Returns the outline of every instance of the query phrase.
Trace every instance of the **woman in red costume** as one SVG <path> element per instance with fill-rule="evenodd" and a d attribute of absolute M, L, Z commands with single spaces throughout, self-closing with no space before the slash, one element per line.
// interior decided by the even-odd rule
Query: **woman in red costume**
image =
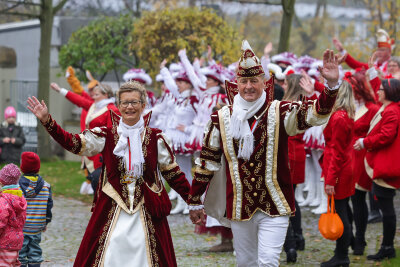
<path fill-rule="evenodd" d="M 400 97 L 400 81 L 395 79 L 387 79 L 382 81 L 378 94 L 381 107 L 372 119 L 366 137 L 358 139 L 354 145 L 355 150 L 366 149 L 365 165 L 366 171 L 372 180 L 372 193 L 377 200 L 379 208 L 382 212 L 383 232 L 383 238 L 381 247 L 377 254 L 367 256 L 369 260 L 381 261 L 385 258 L 392 258 L 396 256 L 395 250 L 393 244 L 396 228 L 396 217 L 393 200 L 396 189 L 400 188 L 400 168 L 398 161 L 400 154 L 400 138 L 399 134 L 400 128 L 400 109 L 399 105 Z"/>
<path fill-rule="evenodd" d="M 354 116 L 355 110 L 354 103 L 354 99 L 351 86 L 348 82 L 343 81 L 336 100 L 331 117 L 324 131 L 324 135 L 326 144 L 323 155 L 322 172 L 325 183 L 325 191 L 327 195 L 333 195 L 335 203 L 336 211 L 342 220 L 344 227 L 343 235 L 336 241 L 336 247 L 334 256 L 328 261 L 322 263 L 320 267 L 349 266 L 350 262 L 348 255 L 348 249 L 352 237 L 349 215 L 351 215 L 351 210 L 349 204 L 349 197 L 354 194 L 353 172 L 352 163 Z"/>
<path fill-rule="evenodd" d="M 111 87 L 106 84 L 97 83 L 91 93 L 91 99 L 84 95 L 80 95 L 71 91 L 61 88 L 55 83 L 51 83 L 51 88 L 65 97 L 72 103 L 86 111 L 85 124 L 85 129 L 89 129 L 96 125 L 96 120 L 101 120 L 100 116 L 109 110 L 113 110 L 115 113 L 120 114 L 115 104 L 114 94 Z M 84 156 L 83 159 L 83 168 L 87 170 L 88 173 L 87 178 L 91 183 L 93 190 L 96 191 L 97 186 L 101 170 L 103 160 L 101 155 L 99 154 L 90 157 Z M 82 194 L 82 189 L 85 184 L 84 182 L 81 191 Z"/>
<path fill-rule="evenodd" d="M 146 89 L 137 82 L 129 82 L 122 85 L 117 94 L 118 107 L 121 117 L 111 110 L 102 115 L 103 123 L 79 134 L 72 134 L 63 130 L 49 114 L 44 101 L 40 102 L 34 97 L 28 99 L 28 109 L 38 118 L 49 133 L 56 141 L 66 149 L 76 154 L 91 156 L 100 153 L 103 158 L 102 172 L 92 208 L 93 213 L 87 227 L 75 261 L 74 266 L 103 266 L 107 267 L 126 266 L 177 266 L 171 237 L 167 219 L 171 206 L 169 199 L 161 180 L 161 174 L 166 180 L 186 201 L 188 197 L 190 186 L 184 175 L 177 164 L 168 140 L 160 130 L 148 127 L 148 118 L 144 119 L 142 115 L 146 105 Z"/>
<path fill-rule="evenodd" d="M 366 201 L 366 193 L 371 190 L 372 182 L 365 170 L 364 165 L 365 150 L 357 151 L 353 149 L 353 182 L 355 185 L 355 192 L 351 199 L 353 208 L 354 220 L 356 230 L 353 249 L 353 255 L 363 255 L 366 244 L 365 239 L 365 234 L 367 226 L 368 216 L 368 209 Z M 351 84 L 355 100 L 355 108 L 353 145 L 357 140 L 366 136 L 369 128 L 370 122 L 380 107 L 375 102 L 374 93 L 366 78 L 366 74 L 365 70 L 360 70 L 353 74 L 350 72 L 345 73 L 345 80 Z"/>

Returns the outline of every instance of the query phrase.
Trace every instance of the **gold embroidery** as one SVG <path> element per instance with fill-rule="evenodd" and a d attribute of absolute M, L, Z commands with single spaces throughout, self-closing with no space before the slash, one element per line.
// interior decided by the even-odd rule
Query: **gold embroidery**
<path fill-rule="evenodd" d="M 72 139 L 73 147 L 71 148 L 71 152 L 74 153 L 76 153 L 79 146 L 79 142 L 75 135 L 72 135 Z"/>
<path fill-rule="evenodd" d="M 195 171 L 195 173 L 198 173 L 204 175 L 211 175 L 215 172 L 211 171 L 210 171 L 199 166 L 196 166 Z"/>
<path fill-rule="evenodd" d="M 150 257 L 152 262 L 152 266 L 157 267 L 159 266 L 160 262 L 157 252 L 157 244 L 155 236 L 155 228 L 151 219 L 151 216 L 145 207 L 145 205 L 142 205 L 142 210 L 144 214 L 144 218 L 147 232 L 147 237 L 149 241 L 148 244 L 150 248 Z"/>
<path fill-rule="evenodd" d="M 167 165 L 160 165 L 160 171 L 164 172 L 169 171 L 177 167 L 178 165 L 175 161 L 174 163 Z"/>
<path fill-rule="evenodd" d="M 113 201 L 112 203 L 112 207 L 109 212 L 107 216 L 107 222 L 104 227 L 101 235 L 98 242 L 99 245 L 97 250 L 95 258 L 95 262 L 93 266 L 98 266 L 99 262 L 100 262 L 102 253 L 104 250 L 105 242 L 107 237 L 109 233 L 109 228 L 113 220 L 114 214 L 116 210 L 117 205 L 116 202 Z"/>

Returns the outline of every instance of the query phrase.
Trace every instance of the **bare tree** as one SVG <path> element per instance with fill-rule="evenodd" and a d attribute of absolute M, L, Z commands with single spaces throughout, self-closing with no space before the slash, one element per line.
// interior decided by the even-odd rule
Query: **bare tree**
<path fill-rule="evenodd" d="M 53 20 L 55 15 L 64 5 L 69 0 L 60 0 L 57 4 L 53 5 L 53 0 L 42 0 L 38 1 L 28 0 L 2 0 L 3 5 L 0 10 L 0 14 L 11 15 L 35 19 L 39 19 L 40 23 L 40 40 L 39 61 L 38 84 L 38 98 L 44 100 L 49 106 L 49 95 L 50 73 L 50 54 Z M 38 152 L 42 159 L 51 158 L 50 140 L 49 136 L 41 125 L 38 125 Z"/>
<path fill-rule="evenodd" d="M 281 24 L 280 32 L 280 36 L 278 48 L 278 53 L 284 52 L 289 50 L 289 45 L 290 35 L 292 24 L 293 18 L 295 13 L 294 6 L 296 0 L 226 0 L 226 2 L 234 2 L 250 4 L 254 4 L 275 5 L 281 5 L 283 10 L 283 14 Z"/>

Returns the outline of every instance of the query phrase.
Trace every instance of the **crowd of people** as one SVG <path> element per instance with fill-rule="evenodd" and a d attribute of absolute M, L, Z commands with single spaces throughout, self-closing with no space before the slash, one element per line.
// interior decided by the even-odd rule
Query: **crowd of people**
<path fill-rule="evenodd" d="M 70 66 L 65 75 L 72 90 L 61 88 L 54 82 L 50 87 L 82 110 L 80 135 L 66 132 L 50 115 L 45 103 L 33 97 L 28 99 L 28 108 L 40 121 L 50 135 L 65 149 L 81 156 L 87 179 L 82 185 L 81 192 L 94 194 L 92 214 L 73 266 L 177 266 L 167 218 L 169 214 L 188 214 L 195 227 L 195 233 L 221 234 L 221 243 L 209 249 L 213 252 L 235 251 L 237 266 L 279 266 L 280 253 L 284 249 L 288 263 L 297 261 L 297 251 L 306 249 L 301 220 L 301 207 L 312 206 L 316 215 L 327 211 L 327 196 L 333 196 L 337 213 L 343 222 L 344 232 L 337 241 L 333 257 L 320 266 L 349 266 L 349 246 L 355 255 L 363 255 L 366 245 L 365 236 L 369 214 L 374 210 L 382 218 L 383 240 L 378 253 L 366 256 L 371 261 L 395 257 L 394 240 L 396 229 L 396 217 L 393 200 L 400 183 L 400 167 L 395 161 L 400 150 L 399 128 L 400 124 L 400 59 L 391 55 L 393 41 L 384 30 L 377 30 L 377 50 L 367 63 L 359 62 L 350 55 L 338 39 L 332 40 L 339 54 L 327 49 L 319 60 L 304 55 L 300 57 L 288 52 L 270 56 L 272 45 L 268 43 L 260 60 L 247 42 L 243 40 L 241 59 L 226 67 L 213 59 L 211 46 L 205 59 L 188 59 L 185 49 L 178 51 L 179 63 L 169 63 L 164 59 L 160 64 L 160 71 L 156 78 L 162 90 L 159 98 L 145 87 L 151 85 L 153 79 L 142 69 L 131 69 L 122 76 L 126 82 L 115 92 L 108 84 L 97 81 L 87 72 L 89 82 L 86 92 Z M 12 204 L 8 204 L 9 216 L 14 216 L 20 236 L 13 247 L 0 245 L 0 258 L 19 259 L 22 264 L 40 264 L 42 256 L 29 257 L 26 246 L 40 244 L 40 234 L 51 219 L 51 188 L 38 174 L 39 168 L 25 170 L 21 161 L 22 174 L 18 187 L 19 169 L 14 165 L 7 165 L 0 173 L 0 182 L 3 187 L 0 200 L 6 201 L 11 189 L 18 201 L 13 212 Z M 15 110 L 11 106 L 5 111 L 6 127 L 0 131 L 0 146 L 4 152 L 12 146 L 22 148 L 24 137 L 16 137 Z M 24 209 L 29 214 L 32 196 L 46 198 L 47 212 L 40 227 L 33 229 L 28 216 L 24 227 Z M 20 153 L 16 156 L 8 162 L 20 164 Z M 29 154 L 30 161 L 41 164 L 36 155 Z M 344 71 L 340 64 L 345 62 L 352 70 Z M 366 200 L 368 194 L 372 204 L 369 212 Z M 164 183 L 169 183 L 171 190 L 167 193 Z M 171 202 L 174 198 L 178 201 L 172 210 Z M 0 232 L 0 241 L 7 232 Z M 29 157 L 22 155 L 23 163 Z M 1 218 L 7 226 L 7 219 Z"/>

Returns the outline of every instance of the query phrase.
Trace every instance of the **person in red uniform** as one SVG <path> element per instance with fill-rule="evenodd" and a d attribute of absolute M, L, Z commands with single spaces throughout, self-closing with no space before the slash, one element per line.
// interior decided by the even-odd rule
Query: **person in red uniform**
<path fill-rule="evenodd" d="M 28 99 L 28 108 L 40 121 L 52 137 L 66 149 L 73 153 L 83 155 L 92 155 L 100 153 L 103 157 L 103 170 L 92 208 L 93 212 L 87 227 L 74 263 L 75 267 L 88 266 L 122 267 L 135 266 L 177 266 L 170 232 L 167 219 L 171 206 L 170 200 L 161 180 L 161 175 L 184 199 L 188 198 L 190 186 L 184 174 L 176 163 L 175 158 L 168 140 L 161 130 L 148 127 L 148 118 L 142 116 L 146 103 L 146 90 L 139 82 L 129 82 L 121 85 L 117 95 L 118 107 L 121 117 L 111 110 L 101 116 L 105 119 L 102 124 L 78 134 L 72 134 L 62 129 L 50 115 L 44 101 L 40 102 L 34 97 Z"/>
<path fill-rule="evenodd" d="M 77 106 L 82 108 L 87 112 L 85 118 L 85 129 L 89 129 L 98 124 L 96 121 L 99 117 L 110 109 L 119 114 L 119 111 L 115 105 L 115 100 L 112 88 L 108 84 L 97 83 L 91 93 L 91 98 L 88 98 L 84 95 L 80 95 L 71 91 L 61 88 L 55 83 L 51 83 L 51 88 L 62 95 Z M 101 171 L 102 161 L 103 160 L 100 154 L 89 157 L 83 156 L 83 168 L 88 171 L 87 179 L 90 181 L 93 191 L 96 191 L 97 185 Z M 81 189 L 82 194 L 82 189 L 85 184 L 84 182 Z"/>
<path fill-rule="evenodd" d="M 323 132 L 325 140 L 325 149 L 323 155 L 322 170 L 322 174 L 325 184 L 325 192 L 329 195 L 333 195 L 334 198 L 336 211 L 342 220 L 344 227 L 343 235 L 336 241 L 336 248 L 334 252 L 334 256 L 328 261 L 322 263 L 320 267 L 348 266 L 350 262 L 348 255 L 348 250 L 352 236 L 351 225 L 349 218 L 351 211 L 349 204 L 349 197 L 354 194 L 354 190 L 352 160 L 352 143 L 354 124 L 354 115 L 355 111 L 353 94 L 351 85 L 344 80 L 339 91 L 332 114 L 328 123 Z"/>
<path fill-rule="evenodd" d="M 379 92 L 379 101 L 383 104 L 371 121 L 367 136 L 363 138 L 358 139 L 354 145 L 355 150 L 366 149 L 365 165 L 366 171 L 372 180 L 372 192 L 377 199 L 379 208 L 382 213 L 383 231 L 383 238 L 380 250 L 375 255 L 368 255 L 367 259 L 379 261 L 385 258 L 392 258 L 396 256 L 393 242 L 396 230 L 396 217 L 393 200 L 396 189 L 400 188 L 400 167 L 397 160 L 400 156 L 400 138 L 399 134 L 400 128 L 400 109 L 399 105 L 400 97 L 400 81 L 395 79 L 387 79 L 383 80 Z"/>
<path fill-rule="evenodd" d="M 365 150 L 359 151 L 353 150 L 353 182 L 355 185 L 355 192 L 351 199 L 353 207 L 354 221 L 356 230 L 353 249 L 353 255 L 363 255 L 364 249 L 366 245 L 365 238 L 365 234 L 367 226 L 368 216 L 368 209 L 366 201 L 366 193 L 371 190 L 372 183 L 364 168 L 364 159 L 366 152 Z M 360 70 L 353 74 L 349 72 L 345 73 L 345 80 L 351 84 L 355 100 L 354 134 L 353 139 L 353 144 L 357 140 L 366 136 L 369 128 L 370 122 L 378 110 L 380 105 L 375 104 L 375 98 L 366 78 L 366 70 Z"/>
<path fill-rule="evenodd" d="M 295 191 L 298 184 L 304 183 L 305 179 L 305 164 L 306 158 L 305 147 L 305 143 L 303 139 L 304 134 L 302 133 L 294 136 L 289 136 L 288 141 L 288 151 L 289 167 L 293 185 L 293 190 Z M 302 232 L 301 221 L 301 211 L 296 198 L 295 200 L 295 208 L 296 206 L 295 216 L 291 216 L 287 234 L 284 246 L 284 249 L 287 255 L 287 262 L 297 262 L 297 254 L 296 250 L 304 250 L 305 242 Z M 286 77 L 283 85 L 284 93 L 283 101 L 300 101 L 302 96 L 306 96 L 307 92 L 300 86 L 300 80 L 302 76 L 298 74 L 291 74 Z"/>
<path fill-rule="evenodd" d="M 288 136 L 293 136 L 302 132 L 313 125 L 319 125 L 327 122 L 340 85 L 337 58 L 330 49 L 324 52 L 324 66 L 321 70 L 321 74 L 327 81 L 327 87 L 316 101 L 283 101 L 273 100 L 273 80 L 265 83 L 265 73 L 258 58 L 245 39 L 242 44 L 242 53 L 236 73 L 238 84 L 227 84 L 228 98 L 232 97 L 231 90 L 236 90 L 232 101 L 233 105 L 227 106 L 212 114 L 206 129 L 201 153 L 198 161 L 188 201 L 191 221 L 196 224 L 204 224 L 204 211 L 219 220 L 230 225 L 234 236 L 234 246 L 238 266 L 278 266 L 281 252 L 286 235 L 290 216 L 295 212 L 293 187 L 288 166 Z M 207 189 L 204 206 L 201 197 Z M 213 197 L 219 201 L 212 201 Z M 213 190 L 216 194 L 210 195 Z"/>
<path fill-rule="evenodd" d="M 378 69 L 381 75 L 379 75 L 384 77 L 388 74 L 387 70 L 388 62 L 391 57 L 392 50 L 394 49 L 394 39 L 391 39 L 388 33 L 384 29 L 379 29 L 376 34 L 377 40 L 377 50 L 376 61 L 374 61 L 374 67 Z M 349 67 L 353 69 L 362 68 L 367 69 L 369 68 L 368 63 L 359 62 L 350 55 L 344 48 L 341 42 L 337 38 L 333 38 L 333 43 L 335 47 L 343 56 L 344 61 Z"/>

